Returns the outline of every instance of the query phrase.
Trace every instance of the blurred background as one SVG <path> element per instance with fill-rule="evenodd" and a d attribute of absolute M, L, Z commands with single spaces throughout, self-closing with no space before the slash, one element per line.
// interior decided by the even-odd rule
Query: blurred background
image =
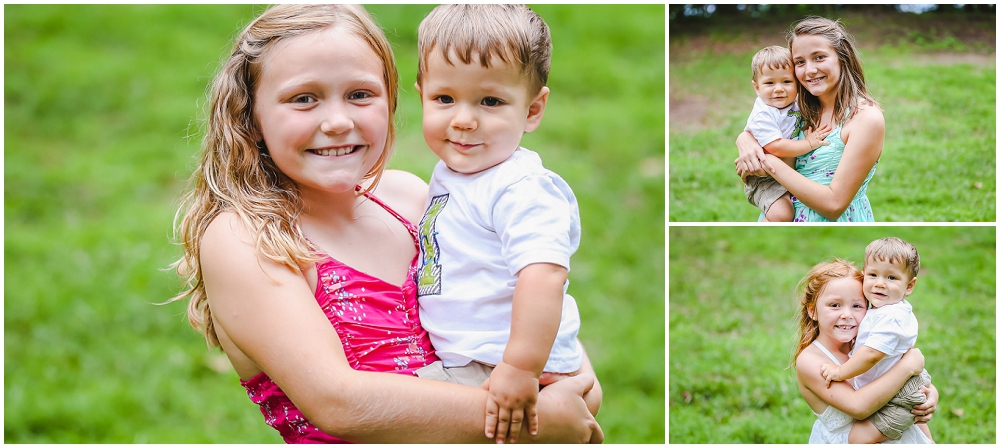
<path fill-rule="evenodd" d="M 921 326 L 917 346 L 925 356 L 926 367 L 941 398 L 929 426 L 937 444 L 996 444 L 996 226 L 983 226 L 917 227 L 830 227 L 670 227 L 669 236 L 669 443 L 806 443 L 816 418 L 798 391 L 794 367 L 789 367 L 797 339 L 796 318 L 799 308 L 796 286 L 813 265 L 839 257 L 863 266 L 864 249 L 872 240 L 893 235 L 914 244 L 920 256 L 919 281 L 908 299 Z"/>
<path fill-rule="evenodd" d="M 5 5 L 4 246 L 4 443 L 274 443 L 282 441 L 249 400 L 222 352 L 206 348 L 203 337 L 188 326 L 183 302 L 156 306 L 180 291 L 180 279 L 167 267 L 182 253 L 172 238 L 172 219 L 200 151 L 207 88 L 233 38 L 264 7 L 244 5 Z M 573 260 L 570 291 L 579 303 L 583 321 L 581 336 L 604 387 L 604 402 L 599 418 L 609 443 L 665 443 L 665 243 L 665 5 L 601 6 L 538 5 L 536 10 L 550 25 L 554 43 L 549 103 L 541 129 L 525 137 L 523 145 L 540 153 L 547 167 L 562 175 L 575 190 L 581 206 L 583 241 Z M 428 180 L 436 159 L 421 137 L 419 99 L 413 88 L 416 68 L 416 27 L 432 5 L 379 5 L 368 8 L 393 44 L 400 71 L 400 134 L 391 167 L 408 170 Z"/>
<path fill-rule="evenodd" d="M 840 20 L 858 42 L 868 88 L 883 110 L 887 132 L 882 155 L 867 193 L 877 222 L 992 222 L 996 220 L 996 5 L 669 5 L 669 194 L 671 222 L 754 222 L 760 212 L 745 199 L 733 162 L 738 154 L 734 141 L 743 129 L 756 97 L 751 82 L 751 56 L 767 45 L 787 46 L 785 30 L 809 14 Z"/>

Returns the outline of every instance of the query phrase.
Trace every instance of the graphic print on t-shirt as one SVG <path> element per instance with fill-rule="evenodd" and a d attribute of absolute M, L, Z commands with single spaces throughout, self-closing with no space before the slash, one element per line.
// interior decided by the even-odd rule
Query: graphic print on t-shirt
<path fill-rule="evenodd" d="M 787 116 L 794 116 L 796 121 L 795 122 L 794 128 L 790 139 L 800 139 L 805 137 L 802 134 L 804 123 L 800 111 L 789 111 Z"/>
<path fill-rule="evenodd" d="M 448 201 L 449 193 L 433 197 L 419 224 L 420 244 L 420 260 L 421 264 L 417 279 L 418 295 L 439 295 L 441 291 L 441 280 L 440 253 L 437 240 L 436 221 L 440 213 Z"/>

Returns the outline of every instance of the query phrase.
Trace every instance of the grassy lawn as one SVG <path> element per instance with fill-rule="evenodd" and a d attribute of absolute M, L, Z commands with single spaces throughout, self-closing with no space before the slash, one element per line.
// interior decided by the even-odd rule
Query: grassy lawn
<path fill-rule="evenodd" d="M 671 227 L 669 233 L 669 335 L 669 443 L 806 443 L 815 418 L 798 392 L 794 370 L 788 368 L 795 342 L 796 285 L 814 264 L 840 256 L 861 265 L 866 244 L 882 236 L 897 236 L 917 246 L 921 260 L 920 278 L 910 299 L 920 324 L 919 346 L 926 358 L 926 367 L 940 393 L 939 407 L 929 425 L 938 444 L 996 443 L 996 284 L 996 227 L 771 227 L 766 229 L 745 227 Z"/>
<path fill-rule="evenodd" d="M 5 124 L 4 442 L 11 443 L 273 443 L 282 441 L 249 400 L 221 351 L 206 349 L 202 337 L 187 326 L 184 303 L 155 306 L 180 290 L 179 279 L 166 267 L 181 254 L 172 242 L 171 225 L 181 191 L 200 151 L 206 88 L 237 31 L 260 11 L 260 6 L 123 5 L 107 6 L 7 5 L 5 9 Z M 665 313 L 664 6 L 585 6 L 539 5 L 537 10 L 551 27 L 555 47 L 548 108 L 542 127 L 523 142 L 573 186 L 581 204 L 583 244 L 573 259 L 570 291 L 579 303 L 584 325 L 580 332 L 606 392 L 599 420 L 610 443 L 665 443 Z M 379 5 L 370 8 L 393 44 L 401 72 L 400 134 L 392 167 L 411 171 L 428 180 L 436 158 L 425 146 L 420 129 L 419 100 L 412 86 L 416 68 L 416 26 L 431 6 Z"/>
<path fill-rule="evenodd" d="M 847 13 L 829 16 L 841 17 L 860 45 L 868 86 L 883 108 L 887 132 L 882 156 L 868 192 L 877 221 L 913 222 L 994 221 L 996 216 L 996 110 L 995 17 L 899 14 L 871 17 Z M 789 17 L 754 23 L 711 22 L 705 25 L 670 28 L 670 115 L 669 119 L 670 215 L 671 222 L 755 222 L 759 212 L 745 200 L 733 163 L 737 155 L 734 140 L 744 127 L 755 97 L 750 80 L 750 62 L 753 54 L 765 45 L 785 45 L 783 31 L 798 18 Z"/>

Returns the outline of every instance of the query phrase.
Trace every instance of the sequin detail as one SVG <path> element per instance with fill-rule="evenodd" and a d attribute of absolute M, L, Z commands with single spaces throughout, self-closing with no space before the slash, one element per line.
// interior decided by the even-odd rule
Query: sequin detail
<path fill-rule="evenodd" d="M 352 268 L 328 256 L 316 264 L 318 280 L 314 297 L 340 337 L 348 361 L 355 370 L 399 373 L 412 375 L 415 370 L 437 360 L 426 332 L 420 325 L 417 302 L 415 278 L 418 257 L 416 254 L 410 264 L 406 280 L 400 287 Z M 308 422 L 287 396 L 264 372 L 246 381 L 241 381 L 251 400 L 259 406 L 267 424 L 277 429 L 287 443 L 337 443 L 343 441 L 324 433 Z M 384 208 L 406 226 L 416 246 L 416 229 L 411 223 L 373 196 L 366 195 Z"/>

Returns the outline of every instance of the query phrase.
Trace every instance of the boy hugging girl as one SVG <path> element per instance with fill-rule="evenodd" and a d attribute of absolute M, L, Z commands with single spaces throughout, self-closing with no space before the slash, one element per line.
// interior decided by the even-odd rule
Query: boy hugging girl
<path fill-rule="evenodd" d="M 870 307 L 859 326 L 854 348 L 848 361 L 841 365 L 825 364 L 821 366 L 822 375 L 828 381 L 843 381 L 853 378 L 855 389 L 861 388 L 889 370 L 917 340 L 918 324 L 911 305 L 905 299 L 913 292 L 919 269 L 919 256 L 914 246 L 898 238 L 889 237 L 876 240 L 868 245 L 865 252 L 863 290 Z M 899 440 L 903 432 L 915 423 L 910 409 L 926 400 L 926 395 L 918 389 L 931 383 L 929 374 L 925 370 L 919 375 L 911 377 L 890 401 L 867 420 L 856 423 L 850 434 L 849 443 L 877 443 L 890 439 Z M 917 425 L 928 438 L 933 440 L 925 422 Z"/>
<path fill-rule="evenodd" d="M 752 81 L 757 98 L 744 130 L 750 132 L 765 151 L 776 156 L 794 169 L 794 158 L 830 143 L 822 140 L 832 131 L 827 125 L 803 138 L 801 116 L 796 101 L 797 86 L 790 51 L 786 48 L 778 46 L 769 46 L 756 53 L 752 60 Z M 744 180 L 744 192 L 748 200 L 762 211 L 763 222 L 791 222 L 794 214 L 790 193 L 772 177 L 747 176 Z"/>

